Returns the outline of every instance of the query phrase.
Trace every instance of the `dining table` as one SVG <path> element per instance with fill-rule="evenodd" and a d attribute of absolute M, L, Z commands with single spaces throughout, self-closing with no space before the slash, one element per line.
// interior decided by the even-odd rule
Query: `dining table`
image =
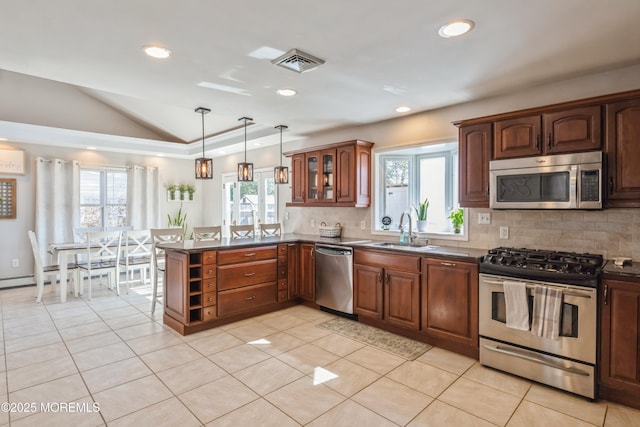
<path fill-rule="evenodd" d="M 60 243 L 51 243 L 48 248 L 48 251 L 54 264 L 58 264 L 60 271 L 60 282 L 61 302 L 66 302 L 67 292 L 68 266 L 69 260 L 71 256 L 81 254 L 86 254 L 88 250 L 88 246 L 86 242 L 62 242 Z M 77 285 L 74 293 L 77 298 L 78 295 L 78 287 Z"/>

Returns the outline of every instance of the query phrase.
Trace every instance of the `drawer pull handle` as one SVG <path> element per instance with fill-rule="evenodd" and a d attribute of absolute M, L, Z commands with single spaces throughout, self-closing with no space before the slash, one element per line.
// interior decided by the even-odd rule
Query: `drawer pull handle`
<path fill-rule="evenodd" d="M 208 274 L 211 274 L 215 271 L 213 269 L 209 269 L 208 272 Z"/>
<path fill-rule="evenodd" d="M 247 253 L 243 255 L 246 257 L 250 257 L 255 256 L 255 253 Z"/>
<path fill-rule="evenodd" d="M 455 263 L 441 262 L 441 265 L 445 266 L 449 266 L 454 267 L 457 265 Z"/>
<path fill-rule="evenodd" d="M 213 297 L 209 297 L 208 300 L 210 302 L 214 300 L 214 298 Z"/>
<path fill-rule="evenodd" d="M 247 273 L 243 274 L 246 276 L 244 277 L 250 277 L 255 275 L 257 273 L 253 272 L 251 273 Z"/>
<path fill-rule="evenodd" d="M 255 296 L 249 296 L 244 298 L 245 301 L 249 301 L 255 299 Z"/>

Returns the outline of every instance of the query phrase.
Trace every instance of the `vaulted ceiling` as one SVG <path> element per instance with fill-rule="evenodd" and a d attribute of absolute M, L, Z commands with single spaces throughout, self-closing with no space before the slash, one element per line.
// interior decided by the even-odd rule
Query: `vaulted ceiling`
<path fill-rule="evenodd" d="M 624 66 L 640 62 L 640 0 L 548 0 L 526 1 L 500 0 L 360 0 L 338 1 L 273 0 L 219 1 L 130 0 L 125 2 L 73 0 L 0 1 L 0 70 L 33 77 L 78 91 L 144 131 L 132 132 L 124 125 L 119 136 L 147 139 L 150 152 L 170 142 L 197 152 L 202 137 L 201 116 L 193 111 L 201 105 L 214 111 L 204 117 L 208 151 L 214 154 L 225 145 L 237 144 L 244 136 L 239 117 L 247 116 L 254 119 L 248 138 L 275 144 L 278 140 L 276 125 L 288 125 L 287 139 L 330 129 L 380 121 L 398 116 L 396 107 L 407 106 L 417 112 L 497 95 L 551 81 Z M 61 111 L 50 111 L 53 118 L 40 120 L 25 106 L 9 117 L 0 117 L 0 132 L 22 122 L 40 126 L 43 133 L 65 130 L 104 133 L 96 120 L 96 126 L 54 119 Z M 314 70 L 299 73 L 273 65 L 271 60 L 294 47 L 326 61 Z M 462 18 L 476 22 L 473 31 L 458 38 L 441 38 L 437 30 L 447 22 Z M 141 48 L 146 45 L 161 45 L 173 51 L 171 57 L 163 60 L 147 57 Z M 275 92 L 282 87 L 298 91 L 294 97 L 282 97 Z"/>

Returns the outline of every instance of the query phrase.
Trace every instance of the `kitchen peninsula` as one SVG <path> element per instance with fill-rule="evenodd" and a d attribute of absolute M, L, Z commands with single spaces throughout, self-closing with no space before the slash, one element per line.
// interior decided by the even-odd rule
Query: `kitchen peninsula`
<path fill-rule="evenodd" d="M 477 261 L 485 252 L 481 250 L 440 247 L 403 247 L 398 245 L 382 246 L 377 242 L 344 238 L 334 239 L 302 234 L 286 234 L 281 236 L 250 239 L 223 239 L 219 241 L 188 241 L 161 245 L 166 251 L 166 265 L 164 299 L 164 323 L 184 335 L 303 303 L 315 307 L 314 252 L 316 243 L 334 243 L 354 247 L 356 261 L 379 269 L 387 268 L 384 280 L 366 280 L 366 276 L 355 276 L 354 289 L 356 308 L 360 321 L 412 338 L 438 345 L 477 358 L 478 351 L 477 316 L 472 314 L 477 306 Z M 415 264 L 412 281 L 407 283 L 402 272 L 397 276 L 392 275 L 394 265 L 404 260 Z M 448 313 L 446 317 L 428 316 L 425 311 L 432 302 L 427 297 L 438 298 L 439 313 Z M 455 279 L 435 282 L 438 270 L 444 268 L 449 269 Z M 380 310 L 366 311 L 366 301 L 372 301 Z M 412 317 L 415 327 L 407 327 L 404 319 Z M 422 326 L 414 322 L 419 318 L 417 310 L 422 310 Z M 455 272 L 463 265 L 465 273 L 459 275 Z M 390 302 L 383 305 L 383 299 Z"/>

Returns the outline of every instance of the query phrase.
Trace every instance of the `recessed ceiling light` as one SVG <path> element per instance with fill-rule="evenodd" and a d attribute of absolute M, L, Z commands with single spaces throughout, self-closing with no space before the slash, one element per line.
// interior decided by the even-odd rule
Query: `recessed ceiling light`
<path fill-rule="evenodd" d="M 278 89 L 276 93 L 282 96 L 287 96 L 285 97 L 293 96 L 297 94 L 297 91 L 293 89 L 286 88 L 282 89 Z"/>
<path fill-rule="evenodd" d="M 8 141 L 8 139 L 3 137 L 0 137 L 0 141 Z"/>
<path fill-rule="evenodd" d="M 98 149 L 94 146 L 87 146 L 86 149 L 89 150 L 95 150 Z"/>
<path fill-rule="evenodd" d="M 472 30 L 474 26 L 474 22 L 470 20 L 465 19 L 453 21 L 447 24 L 442 26 L 439 30 L 439 35 L 444 38 L 456 37 L 464 34 Z"/>
<path fill-rule="evenodd" d="M 170 50 L 160 46 L 155 46 L 147 45 L 149 46 L 144 46 L 144 52 L 149 56 L 154 57 L 152 58 L 163 59 L 168 58 L 171 54 Z"/>
<path fill-rule="evenodd" d="M 411 110 L 411 108 L 407 106 L 401 106 L 397 108 L 396 109 L 395 111 L 399 113 L 403 113 L 407 112 Z"/>
<path fill-rule="evenodd" d="M 215 153 L 222 155 L 226 154 L 226 151 L 222 150 L 219 150 Z"/>
<path fill-rule="evenodd" d="M 165 157 L 165 154 L 163 153 L 157 153 L 157 157 Z"/>

